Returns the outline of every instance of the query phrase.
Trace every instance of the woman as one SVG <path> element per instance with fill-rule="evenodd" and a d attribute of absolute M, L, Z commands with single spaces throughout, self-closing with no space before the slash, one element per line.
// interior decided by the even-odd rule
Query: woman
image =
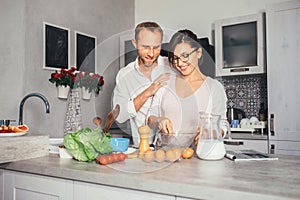
<path fill-rule="evenodd" d="M 169 45 L 169 52 L 168 57 L 170 64 L 180 73 L 172 78 L 171 76 L 169 83 L 165 88 L 155 95 L 155 101 L 160 101 L 160 107 L 152 108 L 148 119 L 148 123 L 151 128 L 159 129 L 160 132 L 167 134 L 194 133 L 194 138 L 197 132 L 199 124 L 199 113 L 204 112 L 217 115 L 221 115 L 221 118 L 226 118 L 226 107 L 227 97 L 223 85 L 216 80 L 204 75 L 199 69 L 199 65 L 203 59 L 203 50 L 201 46 L 197 41 L 197 37 L 191 30 L 181 30 L 174 34 L 171 39 Z"/>

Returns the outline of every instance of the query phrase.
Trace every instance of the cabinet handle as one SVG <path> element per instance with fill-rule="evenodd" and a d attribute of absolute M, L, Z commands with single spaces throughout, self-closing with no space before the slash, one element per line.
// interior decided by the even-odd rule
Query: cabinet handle
<path fill-rule="evenodd" d="M 275 154 L 275 144 L 271 144 L 270 146 L 270 150 L 269 153 L 271 154 Z"/>
<path fill-rule="evenodd" d="M 274 123 L 274 114 L 270 114 L 270 130 L 271 136 L 275 136 Z"/>

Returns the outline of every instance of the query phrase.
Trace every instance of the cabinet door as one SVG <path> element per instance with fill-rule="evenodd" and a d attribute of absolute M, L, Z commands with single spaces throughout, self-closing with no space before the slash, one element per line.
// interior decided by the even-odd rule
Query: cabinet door
<path fill-rule="evenodd" d="M 268 150 L 268 140 L 238 140 L 243 142 L 243 145 L 225 145 L 225 149 L 228 150 L 246 150 L 250 149 L 258 151 L 264 153 L 269 153 Z"/>
<path fill-rule="evenodd" d="M 300 9 L 300 1 L 293 1 L 289 2 L 268 6 L 266 11 L 267 29 L 267 59 L 268 67 L 267 72 L 268 82 L 269 120 L 269 139 L 285 142 L 283 141 L 300 141 L 300 105 L 299 101 L 300 97 L 299 79 L 300 71 Z M 272 119 L 271 115 L 275 117 Z"/>
<path fill-rule="evenodd" d="M 66 200 L 73 200 L 73 182 L 67 180 L 48 177 L 39 176 L 30 174 L 26 174 L 8 171 L 4 171 L 4 182 L 5 180 L 4 189 L 4 199 L 7 200 Z"/>
<path fill-rule="evenodd" d="M 4 184 L 3 186 L 4 182 L 4 174 L 3 176 L 4 171 L 1 169 L 0 170 L 0 200 L 4 200 L 4 192 L 3 188 L 4 190 Z"/>
<path fill-rule="evenodd" d="M 92 184 L 80 182 L 75 182 L 74 185 L 74 200 L 80 200 L 84 199 L 93 200 L 100 200 L 98 199 L 105 200 L 117 199 L 128 200 L 175 200 L 175 196 L 171 196 L 165 195 L 146 192 L 138 191 L 133 190 L 107 186 L 101 185 Z"/>

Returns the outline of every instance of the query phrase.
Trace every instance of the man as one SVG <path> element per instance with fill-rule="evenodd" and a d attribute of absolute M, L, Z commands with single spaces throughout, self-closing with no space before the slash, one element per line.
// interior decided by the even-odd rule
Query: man
<path fill-rule="evenodd" d="M 153 97 L 160 88 L 164 86 L 169 79 L 170 73 L 174 73 L 170 67 L 166 58 L 162 58 L 160 55 L 161 47 L 163 36 L 163 32 L 161 28 L 157 23 L 151 22 L 144 22 L 137 25 L 135 31 L 135 37 L 132 41 L 132 43 L 137 50 L 138 56 L 136 60 L 120 70 L 117 75 L 116 80 L 116 86 L 114 90 L 113 101 L 113 106 L 120 105 L 120 112 L 117 118 L 117 122 L 122 123 L 129 119 L 131 127 L 131 132 L 133 139 L 134 145 L 138 147 L 140 139 L 139 138 L 138 127 L 147 124 L 146 121 L 149 111 L 154 104 Z M 150 133 L 149 142 L 151 144 L 153 140 L 154 132 Z"/>

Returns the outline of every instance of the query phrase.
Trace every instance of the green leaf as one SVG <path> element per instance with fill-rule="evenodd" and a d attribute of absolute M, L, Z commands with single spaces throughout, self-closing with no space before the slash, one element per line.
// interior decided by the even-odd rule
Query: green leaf
<path fill-rule="evenodd" d="M 96 159 L 99 154 L 105 154 L 110 153 L 112 152 L 112 148 L 109 143 L 110 141 L 110 135 L 108 136 L 104 135 L 101 129 L 97 128 L 93 130 L 88 127 L 79 130 L 72 133 L 67 134 L 64 138 L 64 145 L 69 152 L 74 156 L 74 158 L 80 161 L 92 161 Z"/>

